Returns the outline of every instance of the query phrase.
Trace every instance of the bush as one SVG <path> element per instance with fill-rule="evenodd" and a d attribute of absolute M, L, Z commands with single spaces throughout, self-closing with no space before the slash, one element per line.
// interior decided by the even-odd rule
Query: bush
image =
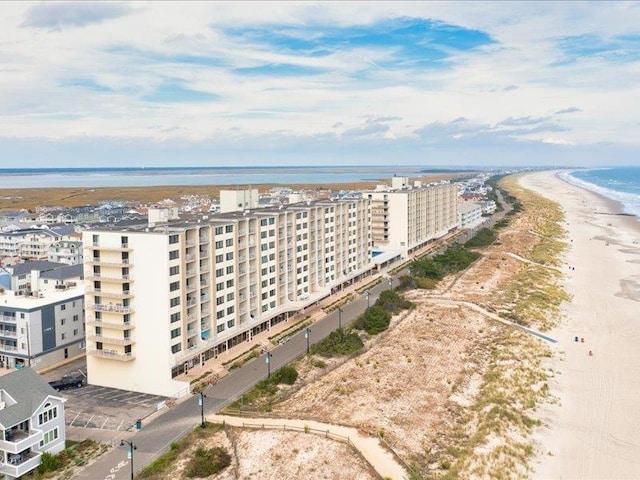
<path fill-rule="evenodd" d="M 417 288 L 430 290 L 435 289 L 438 283 L 438 280 L 430 278 L 427 278 L 417 277 L 414 282 Z"/>
<path fill-rule="evenodd" d="M 294 367 L 290 366 L 284 366 L 275 372 L 269 379 L 271 383 L 275 385 L 282 384 L 293 385 L 298 377 L 298 372 Z"/>
<path fill-rule="evenodd" d="M 496 235 L 494 231 L 488 228 L 482 228 L 469 240 L 464 244 L 465 247 L 470 248 L 478 247 L 482 247 L 490 245 L 496 241 Z"/>
<path fill-rule="evenodd" d="M 221 471 L 231 464 L 231 457 L 222 447 L 215 447 L 211 449 L 205 449 L 201 447 L 196 450 L 193 458 L 189 462 L 185 470 L 185 475 L 190 478 L 206 478 Z"/>
<path fill-rule="evenodd" d="M 415 308 L 415 305 L 411 302 L 405 299 L 395 291 L 391 290 L 384 290 L 380 295 L 375 305 L 379 306 L 388 312 L 393 315 L 398 313 L 403 310 Z"/>
<path fill-rule="evenodd" d="M 355 328 L 361 330 L 365 330 L 368 334 L 373 335 L 377 334 L 387 329 L 389 326 L 392 315 L 387 311 L 378 305 L 376 303 L 375 305 L 366 310 L 365 313 L 358 318 L 355 323 Z"/>
<path fill-rule="evenodd" d="M 45 473 L 54 471 L 61 467 L 61 463 L 60 459 L 56 456 L 46 452 L 44 452 L 41 457 L 41 462 L 38 468 L 39 473 Z"/>
<path fill-rule="evenodd" d="M 345 333 L 341 328 L 332 332 L 324 339 L 311 347 L 310 353 L 317 354 L 326 357 L 344 356 L 352 354 L 363 348 L 363 343 L 360 337 L 354 332 Z M 322 362 L 323 368 L 326 364 Z M 315 362 L 313 366 L 317 366 Z"/>

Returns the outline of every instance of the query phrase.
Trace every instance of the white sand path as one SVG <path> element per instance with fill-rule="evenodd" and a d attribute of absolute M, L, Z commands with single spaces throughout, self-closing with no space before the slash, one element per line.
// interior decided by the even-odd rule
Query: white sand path
<path fill-rule="evenodd" d="M 260 426 L 275 428 L 285 426 L 303 430 L 306 427 L 333 435 L 347 438 L 369 463 L 372 467 L 381 477 L 396 480 L 402 480 L 408 478 L 407 473 L 391 452 L 382 446 L 378 438 L 363 435 L 356 428 L 304 420 L 273 418 L 252 418 L 223 415 L 207 416 L 208 421 L 215 423 L 225 423 L 232 426 L 239 427 L 260 428 Z"/>

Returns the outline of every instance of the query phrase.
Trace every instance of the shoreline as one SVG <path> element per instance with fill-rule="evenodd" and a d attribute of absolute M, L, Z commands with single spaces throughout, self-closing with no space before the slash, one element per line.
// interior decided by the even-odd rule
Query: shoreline
<path fill-rule="evenodd" d="M 635 426 L 640 423 L 640 411 L 637 407 L 637 400 L 640 396 L 640 352 L 635 343 L 640 337 L 640 321 L 637 314 L 640 308 L 640 276 L 637 271 L 640 260 L 640 223 L 636 216 L 620 215 L 622 203 L 563 179 L 557 170 L 524 175 L 519 184 L 559 204 L 565 213 L 565 227 L 568 247 L 563 256 L 563 287 L 572 299 L 561 306 L 563 317 L 557 327 L 549 333 L 559 340 L 549 366 L 558 373 L 549 383 L 551 393 L 560 401 L 543 407 L 540 412 L 544 426 L 534 436 L 541 454 L 532 464 L 535 479 L 579 478 L 584 479 L 636 479 L 640 468 L 640 432 Z"/>

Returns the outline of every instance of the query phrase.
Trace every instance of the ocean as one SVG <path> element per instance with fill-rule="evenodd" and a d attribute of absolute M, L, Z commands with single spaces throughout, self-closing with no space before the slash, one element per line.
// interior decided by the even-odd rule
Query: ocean
<path fill-rule="evenodd" d="M 346 183 L 387 179 L 395 174 L 403 176 L 419 176 L 423 170 L 447 172 L 451 170 L 418 166 L 391 166 L 314 166 L 296 167 L 292 166 L 272 167 L 189 167 L 117 168 L 78 168 L 0 169 L 0 188 L 40 188 L 83 187 L 87 188 L 114 187 L 201 185 L 317 184 Z"/>
<path fill-rule="evenodd" d="M 572 171 L 564 178 L 577 185 L 586 188 L 618 202 L 622 204 L 624 212 L 635 215 L 640 220 L 640 167 L 613 167 L 611 168 L 604 168 Z"/>

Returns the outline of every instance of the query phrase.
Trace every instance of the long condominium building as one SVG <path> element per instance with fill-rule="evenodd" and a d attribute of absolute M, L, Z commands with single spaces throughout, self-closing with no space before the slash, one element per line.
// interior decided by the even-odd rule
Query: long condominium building
<path fill-rule="evenodd" d="M 177 397 L 189 391 L 189 383 L 176 379 L 180 374 L 284 320 L 301 309 L 327 296 L 344 284 L 369 274 L 372 269 L 369 201 L 365 198 L 295 204 L 282 209 L 269 208 L 170 221 L 160 224 L 93 229 L 83 232 L 85 281 L 87 286 L 86 301 L 88 379 L 91 384 Z"/>
<path fill-rule="evenodd" d="M 422 186 L 419 182 L 413 186 L 409 186 L 407 177 L 393 177 L 392 187 L 364 193 L 364 195 L 371 203 L 372 241 L 374 247 L 398 250 L 405 256 L 456 229 L 458 224 L 457 211 L 457 186 L 446 183 Z"/>

